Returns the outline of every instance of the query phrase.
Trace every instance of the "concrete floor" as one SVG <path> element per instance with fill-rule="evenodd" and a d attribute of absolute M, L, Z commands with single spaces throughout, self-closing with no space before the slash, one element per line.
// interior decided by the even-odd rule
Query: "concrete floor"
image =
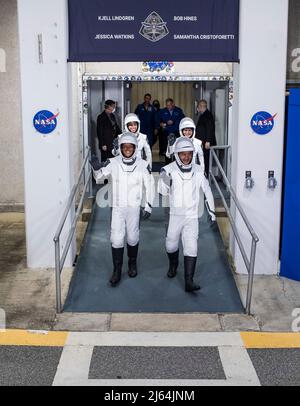
<path fill-rule="evenodd" d="M 28 269 L 26 266 L 26 250 L 24 213 L 0 213 L 0 308 L 4 309 L 6 316 L 6 323 L 8 328 L 48 329 L 52 328 L 55 318 L 55 288 L 54 269 Z M 65 269 L 62 275 L 62 286 L 63 294 L 66 295 L 69 283 L 74 269 Z"/>
<path fill-rule="evenodd" d="M 275 276 L 256 276 L 254 282 L 252 316 L 239 315 L 205 314 L 177 314 L 173 315 L 155 314 L 70 314 L 55 315 L 55 282 L 53 269 L 26 269 L 26 254 L 24 216 L 22 213 L 0 213 L 0 308 L 6 312 L 6 328 L 50 330 L 93 331 L 245 331 L 250 330 L 273 331 L 291 331 L 293 322 L 296 317 L 291 315 L 295 308 L 300 309 L 300 283 Z M 247 277 L 242 275 L 235 275 L 236 282 L 244 304 L 246 295 Z M 73 269 L 65 269 L 62 274 L 62 283 L 63 297 L 66 296 Z M 226 243 L 228 236 L 227 219 L 220 217 L 218 221 L 222 235 Z M 77 241 L 79 246 L 85 232 L 86 223 L 79 222 L 78 227 Z"/>

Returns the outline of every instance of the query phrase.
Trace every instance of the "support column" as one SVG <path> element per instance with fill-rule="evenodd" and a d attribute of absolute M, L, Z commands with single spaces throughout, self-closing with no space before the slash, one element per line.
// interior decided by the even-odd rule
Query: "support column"
<path fill-rule="evenodd" d="M 240 64 L 235 64 L 234 71 L 234 97 L 233 120 L 234 126 L 232 143 L 233 147 L 232 180 L 238 198 L 259 238 L 255 269 L 257 274 L 276 274 L 278 270 L 281 210 L 284 131 L 285 93 L 286 73 L 288 10 L 288 0 L 240 0 Z M 250 122 L 253 115 L 260 111 L 269 112 L 272 116 L 276 114 L 273 130 L 269 134 L 262 136 L 257 134 L 251 129 Z M 249 234 L 239 215 L 235 213 L 237 225 L 247 252 L 250 257 L 251 241 Z M 237 244 L 234 248 L 235 263 L 238 273 L 247 273 Z M 278 183 L 277 187 L 274 191 L 267 188 L 268 170 L 273 170 Z M 245 190 L 245 173 L 250 170 L 255 183 L 252 190 Z"/>
<path fill-rule="evenodd" d="M 70 134 L 69 113 L 70 100 L 69 87 L 69 76 L 67 60 L 68 56 L 68 33 L 67 0 L 54 0 L 50 3 L 46 0 L 18 0 L 18 11 L 20 47 L 22 94 L 22 122 L 24 153 L 26 230 L 27 248 L 27 261 L 28 267 L 54 267 L 54 249 L 53 238 L 60 219 L 63 213 L 73 182 L 71 159 L 72 161 Z M 36 131 L 33 125 L 33 119 L 36 113 L 42 110 L 48 110 L 57 116 L 57 127 L 51 134 L 44 135 Z M 71 221 L 73 210 L 65 225 L 61 246 L 63 248 L 65 237 L 70 228 Z M 65 266 L 70 266 L 74 257 L 75 245 L 73 244 Z"/>

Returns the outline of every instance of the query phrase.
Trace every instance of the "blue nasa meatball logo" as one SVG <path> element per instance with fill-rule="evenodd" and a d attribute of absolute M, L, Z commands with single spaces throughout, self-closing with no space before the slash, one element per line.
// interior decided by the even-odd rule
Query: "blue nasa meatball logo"
<path fill-rule="evenodd" d="M 54 131 L 57 125 L 57 116 L 60 114 L 58 113 L 55 115 L 51 112 L 47 110 L 43 110 L 39 112 L 34 116 L 33 120 L 33 124 L 34 126 L 37 131 L 43 134 L 48 134 Z"/>
<path fill-rule="evenodd" d="M 260 135 L 265 135 L 272 131 L 272 130 L 274 126 L 274 120 L 277 114 L 273 115 L 273 116 L 269 113 L 264 111 L 260 111 L 260 112 L 255 113 L 251 120 L 251 127 L 254 132 Z"/>

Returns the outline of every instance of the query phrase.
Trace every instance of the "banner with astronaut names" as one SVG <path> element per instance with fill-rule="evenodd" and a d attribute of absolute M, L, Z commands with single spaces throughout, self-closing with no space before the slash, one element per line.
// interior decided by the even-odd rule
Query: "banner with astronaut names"
<path fill-rule="evenodd" d="M 175 61 L 220 62 L 238 62 L 239 4 L 239 0 L 174 0 L 170 1 L 156 0 L 141 2 L 134 0 L 115 0 L 110 2 L 106 0 L 69 0 L 69 62 L 84 62 L 170 60 Z"/>

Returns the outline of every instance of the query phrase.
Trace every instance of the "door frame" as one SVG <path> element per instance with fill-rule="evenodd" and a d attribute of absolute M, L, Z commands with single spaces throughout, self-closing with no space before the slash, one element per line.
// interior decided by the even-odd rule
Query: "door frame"
<path fill-rule="evenodd" d="M 82 151 L 81 149 L 82 160 L 85 160 L 85 153 L 89 146 L 89 125 L 88 102 L 88 81 L 122 81 L 123 83 L 138 82 L 147 82 L 152 81 L 158 82 L 162 81 L 183 82 L 197 82 L 201 83 L 211 81 L 226 81 L 230 85 L 233 81 L 233 76 L 227 75 L 228 76 L 220 75 L 206 75 L 202 74 L 196 75 L 185 74 L 175 75 L 141 75 L 141 76 L 129 73 L 125 75 L 113 75 L 109 73 L 105 74 L 91 74 L 86 72 L 82 72 L 82 68 L 78 70 L 78 87 L 79 91 L 78 104 L 78 110 L 79 120 L 81 124 L 82 136 Z M 122 126 L 124 121 L 125 101 L 125 97 L 124 86 L 122 86 Z M 228 169 L 228 164 L 226 161 L 226 172 Z M 230 129 L 227 126 L 227 135 Z M 230 107 L 229 99 L 228 101 L 228 107 Z"/>

